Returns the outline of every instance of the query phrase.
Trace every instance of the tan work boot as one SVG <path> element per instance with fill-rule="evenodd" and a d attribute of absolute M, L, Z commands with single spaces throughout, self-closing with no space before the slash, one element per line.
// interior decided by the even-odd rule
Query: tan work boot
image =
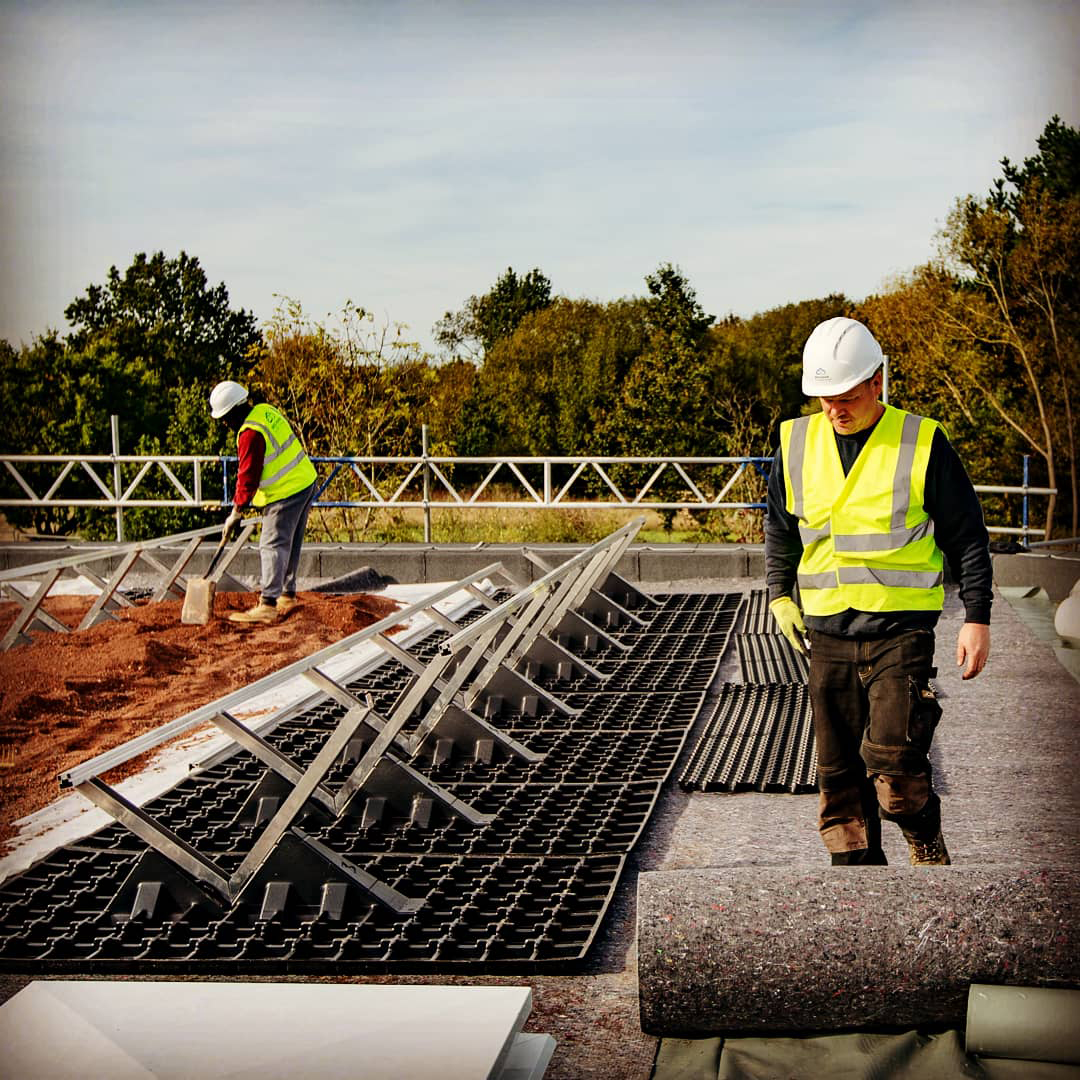
<path fill-rule="evenodd" d="M 300 602 L 295 595 L 284 594 L 278 597 L 276 604 L 276 608 L 279 616 L 284 616 L 298 606 Z"/>
<path fill-rule="evenodd" d="M 272 624 L 278 620 L 278 610 L 276 606 L 267 604 L 261 600 L 254 608 L 240 612 L 235 612 L 229 615 L 229 621 L 244 624 Z"/>
<path fill-rule="evenodd" d="M 951 865 L 951 861 L 940 829 L 934 839 L 922 841 L 910 835 L 904 834 L 909 846 L 911 866 L 928 866 Z"/>

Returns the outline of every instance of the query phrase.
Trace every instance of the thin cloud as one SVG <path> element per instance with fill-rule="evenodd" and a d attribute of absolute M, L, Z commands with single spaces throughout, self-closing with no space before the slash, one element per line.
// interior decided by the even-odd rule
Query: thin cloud
<path fill-rule="evenodd" d="M 0 127 L 0 335 L 18 342 L 61 322 L 65 305 L 114 263 L 124 267 L 138 250 L 197 254 L 212 281 L 225 280 L 234 303 L 267 318 L 279 292 L 317 314 L 337 310 L 346 297 L 411 327 L 428 345 L 433 321 L 490 285 L 507 266 L 544 269 L 559 291 L 603 300 L 644 291 L 643 277 L 664 260 L 680 263 L 708 311 L 743 313 L 840 289 L 857 298 L 931 254 L 933 233 L 957 196 L 988 189 L 1003 155 L 1022 160 L 1052 112 L 1078 123 L 1076 67 L 1070 51 L 1080 25 L 1075 3 L 1037 4 L 689 3 L 447 2 L 184 5 L 25 3 L 5 5 L 0 82 L 7 106 Z"/>

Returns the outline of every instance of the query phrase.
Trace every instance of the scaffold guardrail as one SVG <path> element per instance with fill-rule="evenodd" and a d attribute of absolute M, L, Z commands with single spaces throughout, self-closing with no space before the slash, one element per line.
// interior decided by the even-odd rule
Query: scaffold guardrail
<path fill-rule="evenodd" d="M 446 510 L 536 510 L 540 509 L 689 511 L 764 510 L 763 486 L 772 458 L 760 456 L 681 457 L 677 456 L 446 456 L 425 454 L 417 456 L 313 456 L 319 475 L 314 506 L 325 509 L 420 510 L 424 515 L 426 543 L 431 541 L 431 513 Z M 230 504 L 235 456 L 114 455 L 0 455 L 0 508 L 44 510 L 94 508 L 115 512 L 117 541 L 123 541 L 123 511 L 138 508 L 178 508 L 218 510 Z M 1041 538 L 1046 531 L 1029 524 L 1029 498 L 1055 495 L 1058 489 L 1026 484 L 1017 485 L 974 485 L 980 495 L 1021 497 L 1023 525 L 987 525 L 991 533 Z M 164 490 L 148 490 L 155 481 Z"/>

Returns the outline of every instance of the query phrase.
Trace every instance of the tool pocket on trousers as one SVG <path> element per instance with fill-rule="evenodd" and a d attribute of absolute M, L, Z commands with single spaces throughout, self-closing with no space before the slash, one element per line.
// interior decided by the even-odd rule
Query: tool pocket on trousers
<path fill-rule="evenodd" d="M 908 680 L 909 698 L 909 710 L 907 730 L 907 742 L 924 752 L 928 751 L 936 728 L 942 714 L 942 710 L 934 692 L 926 682 L 921 682 L 909 676 Z"/>

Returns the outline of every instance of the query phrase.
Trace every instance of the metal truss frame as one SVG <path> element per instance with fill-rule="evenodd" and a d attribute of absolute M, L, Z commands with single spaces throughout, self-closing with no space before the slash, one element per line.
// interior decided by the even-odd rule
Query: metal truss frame
<path fill-rule="evenodd" d="M 572 506 L 576 507 L 675 508 L 755 507 L 762 504 L 723 501 L 747 468 L 766 476 L 767 457 L 612 457 L 608 456 L 494 457 L 423 456 L 312 457 L 314 464 L 327 467 L 316 496 L 316 505 L 370 508 L 427 506 L 433 485 L 441 502 L 458 507 L 476 506 L 506 508 Z M 236 458 L 201 455 L 0 455 L 0 461 L 21 494 L 0 499 L 0 506 L 46 508 L 76 507 L 125 508 L 148 507 L 217 507 L 228 504 L 228 466 Z M 484 467 L 482 480 L 466 494 L 458 490 L 450 478 L 456 466 Z M 335 481 L 346 476 L 356 481 L 366 497 L 341 501 L 324 497 Z M 175 497 L 137 498 L 137 489 L 150 477 L 167 479 Z M 613 497 L 582 500 L 571 494 L 584 478 L 597 478 Z M 704 481 L 692 478 L 692 472 L 730 467 L 734 471 L 716 491 L 708 492 Z M 43 491 L 35 490 L 25 473 L 29 465 L 55 466 L 58 471 Z M 62 494 L 66 482 L 87 476 L 98 493 L 95 497 Z M 206 470 L 221 473 L 222 502 L 204 499 Z M 483 498 L 495 483 L 510 484 L 526 495 L 512 500 Z M 645 481 L 627 484 L 612 475 L 612 468 L 647 467 Z M 655 494 L 662 481 L 675 483 L 689 497 L 672 501 Z M 373 474 L 378 469 L 388 469 L 389 495 Z M 180 466 L 194 470 L 191 488 L 176 474 Z M 138 465 L 134 478 L 124 484 L 119 469 Z M 540 480 L 531 481 L 526 472 L 540 468 Z M 100 474 L 112 469 L 112 483 Z"/>
<path fill-rule="evenodd" d="M 18 604 L 21 610 L 0 643 L 0 652 L 31 641 L 26 632 L 32 627 L 65 633 L 71 630 L 41 607 L 53 586 L 67 573 L 87 578 L 101 591 L 76 629 L 83 630 L 116 617 L 114 613 L 118 608 L 135 606 L 120 590 L 122 583 L 137 565 L 143 570 L 149 568 L 153 575 L 151 602 L 159 602 L 171 594 L 182 599 L 187 585 L 186 569 L 205 539 L 221 536 L 221 526 L 206 528 L 19 567 L 0 572 L 0 595 Z M 255 517 L 244 520 L 236 537 L 228 546 L 210 579 L 237 591 L 248 592 L 248 587 L 228 573 L 229 567 L 241 552 L 262 519 Z M 169 564 L 158 558 L 162 548 L 182 545 L 181 551 Z M 35 581 L 33 592 L 28 597 L 14 586 L 14 581 Z M 118 560 L 111 574 L 104 565 Z"/>
<path fill-rule="evenodd" d="M 25 497 L 5 500 L 4 505 L 42 508 L 75 506 L 92 507 L 156 507 L 165 506 L 195 508 L 221 505 L 204 499 L 204 472 L 207 468 L 222 469 L 222 459 L 214 456 L 178 455 L 85 455 L 0 455 L 0 461 Z M 149 476 L 164 476 L 176 494 L 175 498 L 140 499 L 135 497 L 136 490 Z M 87 477 L 101 495 L 93 498 L 58 496 L 66 480 Z M 58 467 L 58 471 L 43 492 L 36 491 L 24 471 L 28 465 L 48 465 Z M 134 478 L 124 484 L 119 470 L 125 465 L 139 466 Z M 193 470 L 191 488 L 177 475 L 180 467 L 189 467 Z M 100 474 L 112 471 L 111 482 Z"/>
<path fill-rule="evenodd" d="M 425 452 L 418 456 L 339 456 L 311 458 L 321 473 L 314 506 L 370 509 L 423 508 L 427 515 L 434 508 L 525 509 L 541 508 L 689 510 L 764 509 L 762 499 L 727 501 L 740 480 L 749 476 L 767 477 L 771 457 L 615 457 L 611 456 L 489 457 L 434 456 Z M 125 508 L 146 507 L 220 508 L 228 505 L 231 457 L 167 455 L 113 455 L 0 455 L 0 507 L 33 508 L 92 507 L 114 509 L 117 515 L 117 540 L 122 540 L 122 513 Z M 1054 494 L 1058 489 L 1028 485 L 1026 458 L 1024 485 L 975 485 L 978 494 L 1022 496 L 1023 527 L 987 525 L 990 532 L 1039 538 L 1045 530 L 1028 525 L 1028 498 Z M 173 496 L 137 497 L 139 488 L 148 478 L 166 478 Z M 26 475 L 27 466 L 56 466 L 44 490 L 36 490 Z M 483 472 L 480 481 L 464 492 L 452 480 L 458 467 Z M 63 495 L 66 484 L 88 477 L 98 496 Z M 204 499 L 209 470 L 221 484 L 221 501 Z M 355 493 L 335 494 L 347 480 L 358 488 Z M 125 482 L 121 474 L 124 467 L 137 466 L 134 477 Z M 190 486 L 177 473 L 189 468 L 193 471 Z M 491 496 L 497 487 L 509 488 L 512 496 Z M 588 488 L 590 482 L 602 492 L 599 496 Z M 13 482 L 4 487 L 4 473 Z M 112 482 L 103 476 L 111 468 Z"/>
<path fill-rule="evenodd" d="M 542 758 L 493 725 L 507 696 L 518 697 L 523 713 L 545 706 L 572 714 L 576 711 L 541 688 L 519 669 L 542 663 L 602 681 L 607 677 L 553 638 L 573 610 L 575 629 L 603 633 L 575 610 L 591 596 L 597 596 L 644 520 L 640 517 L 495 605 L 478 583 L 499 573 L 510 579 L 497 562 L 319 652 L 61 774 L 61 787 L 72 787 L 138 837 L 187 877 L 184 887 L 205 890 L 210 903 L 232 904 L 264 885 L 263 907 L 280 902 L 270 894 L 287 886 L 281 881 L 264 882 L 258 877 L 282 843 L 298 845 L 336 875 L 399 914 L 413 913 L 423 902 L 405 896 L 356 867 L 302 830 L 300 818 L 308 810 L 336 819 L 348 813 L 370 823 L 394 803 L 422 828 L 436 809 L 479 826 L 493 819 L 452 795 L 405 760 L 430 745 L 435 763 L 462 746 L 481 760 L 490 759 L 497 744 L 510 754 L 531 762 Z M 236 869 L 231 872 L 115 791 L 101 777 L 106 771 L 208 720 L 264 764 L 269 786 L 256 789 L 255 824 L 262 829 Z M 346 707 L 311 763 L 298 763 L 240 722 L 232 712 L 239 703 L 298 675 L 306 677 L 325 697 Z M 373 642 L 410 672 L 411 680 L 385 716 L 347 689 L 348 675 L 331 678 L 324 669 L 326 661 L 365 641 Z M 422 612 L 451 634 L 425 665 L 387 636 L 406 619 Z M 435 609 L 437 602 L 465 589 L 490 609 L 464 628 Z M 335 792 L 325 779 L 338 762 L 351 768 Z M 136 906 L 145 903 L 146 890 L 136 891 Z"/>
<path fill-rule="evenodd" d="M 379 508 L 427 506 L 431 504 L 455 507 L 509 508 L 564 507 L 584 508 L 677 509 L 761 508 L 763 502 L 724 501 L 747 469 L 765 477 L 770 457 L 620 457 L 598 456 L 509 457 L 460 457 L 427 455 L 418 457 L 329 457 L 312 459 L 330 469 L 320 486 L 316 503 L 321 506 Z M 466 493 L 458 489 L 450 478 L 455 467 L 484 467 L 482 479 Z M 347 476 L 357 481 L 363 497 L 338 501 L 326 495 L 336 481 Z M 575 497 L 574 491 L 590 479 L 598 480 L 611 497 Z M 731 475 L 718 487 L 690 474 L 702 470 L 732 469 Z M 629 467 L 644 467 L 644 478 L 629 483 L 614 476 L 612 471 Z M 497 484 L 509 485 L 523 493 L 519 498 L 490 498 L 490 490 Z M 391 490 L 385 490 L 367 473 L 379 468 L 389 470 Z M 660 487 L 674 483 L 684 495 L 681 499 L 658 494 Z M 530 479 L 526 471 L 540 469 L 540 476 Z M 437 500 L 431 498 L 431 487 L 436 488 Z"/>

